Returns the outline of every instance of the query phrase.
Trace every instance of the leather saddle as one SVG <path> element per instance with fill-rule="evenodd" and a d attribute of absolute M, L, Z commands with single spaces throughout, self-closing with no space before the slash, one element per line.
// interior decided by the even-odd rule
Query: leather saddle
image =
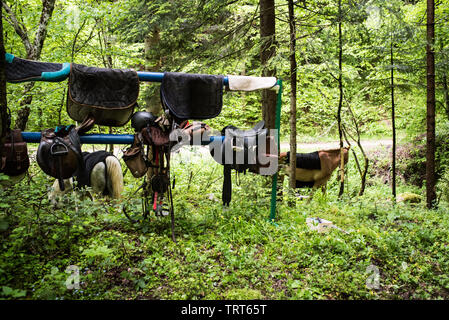
<path fill-rule="evenodd" d="M 40 143 L 37 152 L 36 157 L 39 167 L 47 174 L 58 179 L 60 190 L 64 191 L 64 184 L 63 180 L 72 177 L 78 169 L 83 171 L 85 166 L 81 148 L 81 144 L 79 134 L 85 133 L 93 126 L 94 122 L 93 118 L 87 118 L 78 128 L 73 125 L 66 126 L 62 125 L 55 128 L 50 128 L 42 131 Z"/>
<path fill-rule="evenodd" d="M 228 206 L 231 200 L 232 189 L 231 174 L 231 170 L 233 169 L 240 173 L 244 173 L 248 170 L 252 172 L 256 172 L 259 165 L 258 160 L 258 146 L 261 141 L 266 139 L 268 130 L 265 126 L 263 119 L 255 125 L 252 129 L 246 130 L 242 130 L 234 126 L 227 126 L 222 129 L 221 133 L 223 140 L 220 146 L 214 145 L 216 146 L 209 151 L 217 162 L 223 165 L 223 170 L 224 177 L 223 184 L 222 197 L 223 205 Z M 215 153 L 218 149 L 219 152 Z"/>

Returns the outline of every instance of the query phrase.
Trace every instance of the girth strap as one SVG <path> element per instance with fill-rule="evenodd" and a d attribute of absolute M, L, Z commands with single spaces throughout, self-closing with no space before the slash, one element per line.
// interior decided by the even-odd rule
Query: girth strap
<path fill-rule="evenodd" d="M 229 206 L 231 200 L 232 194 L 232 190 L 231 171 L 231 167 L 228 165 L 224 165 L 223 168 L 224 176 L 223 183 L 222 196 L 223 206 Z"/>

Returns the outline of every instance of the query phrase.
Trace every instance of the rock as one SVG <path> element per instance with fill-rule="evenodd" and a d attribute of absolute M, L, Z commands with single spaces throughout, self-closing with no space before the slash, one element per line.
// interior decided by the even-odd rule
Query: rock
<path fill-rule="evenodd" d="M 416 203 L 417 203 L 421 202 L 422 198 L 420 195 L 408 192 L 406 192 L 398 195 L 396 199 L 397 202 Z"/>

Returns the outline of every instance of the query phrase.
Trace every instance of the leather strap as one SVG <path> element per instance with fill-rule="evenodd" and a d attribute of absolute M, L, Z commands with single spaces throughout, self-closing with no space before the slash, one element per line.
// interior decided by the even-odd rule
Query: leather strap
<path fill-rule="evenodd" d="M 231 200 L 232 192 L 231 170 L 230 166 L 226 165 L 223 166 L 224 174 L 222 196 L 223 205 L 228 207 Z"/>

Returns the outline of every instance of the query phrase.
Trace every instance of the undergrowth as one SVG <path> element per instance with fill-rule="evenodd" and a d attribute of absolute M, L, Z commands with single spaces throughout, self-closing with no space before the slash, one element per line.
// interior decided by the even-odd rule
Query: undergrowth
<path fill-rule="evenodd" d="M 399 203 L 393 204 L 389 185 L 373 177 L 363 196 L 357 198 L 358 186 L 357 172 L 351 159 L 348 165 L 348 180 L 343 198 L 337 198 L 339 184 L 335 174 L 328 184 L 327 194 L 316 192 L 310 204 L 285 192 L 283 200 L 279 202 L 275 224 L 269 221 L 271 179 L 250 174 L 233 176 L 233 197 L 229 209 L 223 210 L 221 202 L 222 167 L 196 149 L 173 155 L 172 175 L 176 180 L 174 195 L 176 243 L 171 240 L 170 217 L 151 217 L 143 221 L 131 223 L 116 205 L 99 200 L 82 202 L 72 195 L 67 196 L 64 208 L 52 208 L 46 196 L 52 181 L 33 164 L 28 177 L 14 187 L 0 191 L 0 234 L 1 238 L 0 261 L 0 296 L 4 299 L 317 299 L 447 299 L 449 292 L 449 228 L 447 199 L 441 199 L 438 209 L 428 211 L 424 202 L 416 204 Z M 140 200 L 134 192 L 141 182 L 127 173 L 125 195 L 134 217 L 141 217 Z M 319 217 L 333 222 L 337 227 L 326 233 L 319 233 L 307 227 L 306 218 Z M 410 191 L 424 196 L 424 189 L 400 184 L 397 192 Z M 299 190 L 304 196 L 309 190 Z"/>

